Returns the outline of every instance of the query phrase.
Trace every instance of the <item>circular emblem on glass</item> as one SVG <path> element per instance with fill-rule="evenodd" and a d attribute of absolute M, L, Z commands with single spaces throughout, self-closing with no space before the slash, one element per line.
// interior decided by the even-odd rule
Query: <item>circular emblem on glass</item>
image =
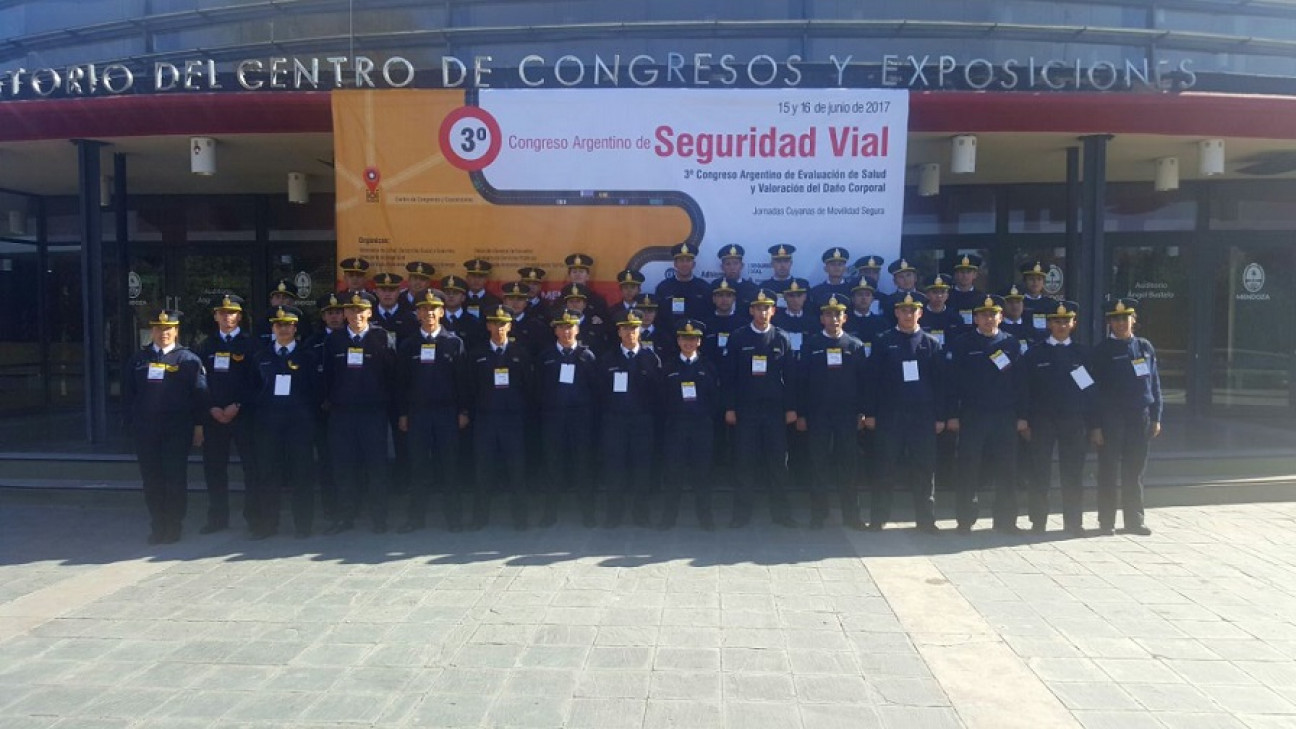
<path fill-rule="evenodd" d="M 305 299 L 311 297 L 312 283 L 312 278 L 308 272 L 304 271 L 299 271 L 294 278 L 294 284 L 298 290 L 297 297 Z"/>
<path fill-rule="evenodd" d="M 1244 269 L 1242 275 L 1242 284 L 1246 291 L 1250 293 L 1257 293 L 1263 288 L 1265 281 L 1265 273 L 1263 267 L 1259 264 L 1254 262 L 1247 265 Z"/>
<path fill-rule="evenodd" d="M 1062 269 L 1055 264 L 1051 264 L 1045 276 L 1044 289 L 1048 294 L 1053 295 L 1057 294 L 1063 290 L 1064 282 L 1064 275 Z"/>
<path fill-rule="evenodd" d="M 128 274 L 128 295 L 130 299 L 137 299 L 140 295 L 142 291 L 142 283 L 138 274 L 131 270 Z"/>

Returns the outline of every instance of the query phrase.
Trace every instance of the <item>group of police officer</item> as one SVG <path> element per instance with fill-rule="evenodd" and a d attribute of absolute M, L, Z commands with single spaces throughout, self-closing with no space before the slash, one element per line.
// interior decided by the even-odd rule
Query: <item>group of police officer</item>
<path fill-rule="evenodd" d="M 247 487 L 244 516 L 253 539 L 278 533 L 281 494 L 289 492 L 294 535 L 310 536 L 319 493 L 329 535 L 352 529 L 363 510 L 373 531 L 386 532 L 389 492 L 409 493 L 403 532 L 425 527 L 431 494 L 439 492 L 448 530 L 484 528 L 496 493 L 508 493 L 514 527 L 527 528 L 532 494 L 541 498 L 540 526 L 556 523 L 562 492 L 574 491 L 586 526 L 599 524 L 597 483 L 606 490 L 603 525 L 674 526 L 685 489 L 692 490 L 698 524 L 714 529 L 712 483 L 727 482 L 734 488 L 731 528 L 750 522 L 755 492 L 765 486 L 774 523 L 796 527 L 787 494 L 791 478 L 810 488 L 810 528 L 821 528 L 830 514 L 829 494 L 835 491 L 844 526 L 879 531 L 891 520 L 891 498 L 897 485 L 911 492 L 917 529 L 937 535 L 933 485 L 945 478 L 956 493 L 957 529 L 968 533 L 979 517 L 978 490 L 993 491 L 992 526 L 1001 533 L 1019 534 L 1017 491 L 1026 488 L 1031 532 L 1045 530 L 1054 450 L 1059 464 L 1063 526 L 1071 535 L 1084 535 L 1081 476 L 1087 447 L 1098 447 L 1098 532 L 1113 534 L 1119 505 L 1126 533 L 1146 534 L 1141 483 L 1150 439 L 1159 434 L 1162 406 L 1156 355 L 1150 343 L 1133 333 L 1138 301 L 1113 298 L 1104 309 L 1110 335 L 1092 348 L 1072 340 L 1079 306 L 1043 295 L 1044 267 L 1038 262 L 1023 267 L 1021 284 L 992 295 L 975 289 L 982 261 L 970 254 L 926 280 L 903 258 L 888 265 L 895 291 L 878 292 L 881 257 L 862 256 L 848 278 L 848 251 L 834 246 L 821 255 L 826 281 L 815 286 L 790 274 L 795 246 L 770 247 L 772 277 L 758 284 L 742 276 L 744 249 L 732 244 L 719 250 L 723 276 L 711 284 L 694 275 L 697 249 L 686 242 L 672 248 L 673 271 L 648 295 L 638 270 L 617 273 L 620 300 L 610 305 L 587 285 L 594 259 L 581 253 L 567 256 L 568 280 L 547 293 L 542 269 L 524 266 L 498 297 L 486 290 L 493 266 L 480 258 L 465 262 L 466 277 L 445 276 L 434 289 L 435 267 L 421 261 L 370 277 L 370 263 L 357 257 L 341 261 L 344 289 L 319 299 L 320 324 L 309 333 L 290 281 L 280 281 L 270 295 L 267 329 L 258 336 L 244 330 L 245 301 L 231 293 L 214 302 L 216 332 L 191 351 L 176 342 L 182 312 L 162 309 L 150 320 L 152 343 L 134 354 L 124 371 L 125 417 L 134 434 L 155 544 L 176 541 L 185 511 L 185 463 L 191 443 L 202 445 L 209 509 L 203 533 L 229 528 L 228 467 L 232 445 L 240 454 Z M 865 490 L 871 496 L 866 523 L 858 499 Z M 653 491 L 663 496 L 655 519 Z"/>

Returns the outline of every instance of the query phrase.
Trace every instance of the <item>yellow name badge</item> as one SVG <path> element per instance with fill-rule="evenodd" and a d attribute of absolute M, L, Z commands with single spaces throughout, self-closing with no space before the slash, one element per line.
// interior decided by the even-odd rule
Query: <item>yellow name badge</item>
<path fill-rule="evenodd" d="M 1133 367 L 1134 374 L 1139 377 L 1146 377 L 1150 375 L 1150 366 L 1145 358 L 1131 359 L 1131 363 Z"/>
<path fill-rule="evenodd" d="M 686 300 L 685 298 L 676 297 L 671 299 L 672 313 L 677 314 L 681 314 L 685 312 Z"/>
<path fill-rule="evenodd" d="M 162 381 L 165 377 L 167 369 L 165 364 L 160 363 L 150 363 L 148 369 L 147 380 L 152 381 Z"/>
<path fill-rule="evenodd" d="M 828 348 L 826 351 L 827 366 L 831 368 L 841 367 L 843 363 L 843 353 L 841 348 Z"/>
<path fill-rule="evenodd" d="M 696 384 L 693 382 L 681 382 L 681 389 L 682 399 L 685 401 L 696 401 L 697 397 L 697 393 Z"/>
<path fill-rule="evenodd" d="M 509 387 L 510 383 L 510 374 L 508 368 L 496 368 L 494 371 L 494 386 L 498 389 L 505 389 Z"/>
<path fill-rule="evenodd" d="M 1001 350 L 997 350 L 989 355 L 990 360 L 996 365 L 997 369 L 1001 371 L 1008 367 L 1011 363 L 1010 358 Z"/>
<path fill-rule="evenodd" d="M 363 367 L 364 363 L 364 352 L 363 348 L 355 347 L 350 347 L 347 351 L 347 366 L 353 368 Z"/>
<path fill-rule="evenodd" d="M 1033 327 L 1038 330 L 1047 329 L 1047 317 L 1043 314 L 1037 313 L 1032 316 Z"/>
<path fill-rule="evenodd" d="M 231 357 L 230 353 L 226 352 L 218 352 L 214 355 L 213 368 L 214 371 L 228 371 L 230 367 Z"/>
<path fill-rule="evenodd" d="M 436 343 L 425 343 L 421 345 L 420 352 L 420 362 L 427 363 L 431 363 L 436 361 Z"/>
<path fill-rule="evenodd" d="M 763 375 L 767 373 L 768 369 L 768 365 L 767 356 L 763 355 L 756 355 L 752 357 L 751 371 L 753 375 Z"/>

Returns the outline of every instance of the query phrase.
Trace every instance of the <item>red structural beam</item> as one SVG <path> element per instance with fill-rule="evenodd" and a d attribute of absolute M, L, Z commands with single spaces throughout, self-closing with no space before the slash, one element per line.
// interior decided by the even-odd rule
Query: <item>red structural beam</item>
<path fill-rule="evenodd" d="M 1296 139 L 1296 97 L 1250 95 L 1196 94 L 961 92 L 914 92 L 910 107 L 910 131 L 922 133 L 1012 132 L 1145 134 L 1278 139 Z M 332 132 L 329 92 L 252 92 L 248 93 L 196 93 L 0 102 L 0 141 L 147 136 Z"/>

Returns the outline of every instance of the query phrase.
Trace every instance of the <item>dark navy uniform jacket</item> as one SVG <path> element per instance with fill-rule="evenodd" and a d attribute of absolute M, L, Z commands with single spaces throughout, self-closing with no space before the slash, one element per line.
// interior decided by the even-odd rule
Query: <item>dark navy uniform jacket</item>
<path fill-rule="evenodd" d="M 1068 346 L 1053 345 L 1048 340 L 1028 350 L 1021 363 L 1027 379 L 1028 399 L 1028 412 L 1030 416 L 1057 415 L 1076 415 L 1084 417 L 1091 426 L 1094 422 L 1097 389 L 1093 384 L 1082 390 L 1071 374 L 1083 366 L 1092 378 L 1091 355 L 1089 348 L 1072 340 Z"/>
<path fill-rule="evenodd" d="M 722 373 L 722 393 L 727 410 L 751 408 L 795 411 L 797 406 L 795 355 L 785 332 L 772 325 L 763 333 L 757 332 L 748 324 L 731 333 Z M 758 373 L 761 366 L 754 363 L 763 361 L 764 373 Z"/>
<path fill-rule="evenodd" d="M 515 315 L 509 334 L 510 339 L 522 344 L 533 357 L 537 355 L 546 347 L 552 344 L 555 340 L 552 330 L 548 323 L 540 317 L 525 312 L 520 315 Z"/>
<path fill-rule="evenodd" d="M 466 292 L 463 308 L 465 313 L 482 321 L 487 312 L 504 303 L 501 298 L 483 289 L 478 296 L 471 292 Z"/>
<path fill-rule="evenodd" d="M 396 309 L 389 313 L 385 313 L 379 305 L 374 305 L 371 324 L 379 327 L 395 335 L 395 341 L 390 342 L 394 350 L 407 337 L 414 333 L 420 326 L 415 312 L 398 304 Z"/>
<path fill-rule="evenodd" d="M 861 341 L 864 345 L 865 355 L 870 355 L 875 341 L 879 335 L 892 325 L 884 316 L 877 314 L 859 316 L 853 310 L 848 312 L 847 320 L 844 326 L 844 330 Z"/>
<path fill-rule="evenodd" d="M 735 308 L 734 313 L 727 315 L 717 315 L 713 309 L 709 315 L 702 318 L 706 328 L 706 333 L 702 345 L 702 352 L 713 360 L 719 362 L 725 356 L 729 349 L 729 342 L 734 332 L 746 327 L 750 324 L 750 317 L 741 309 Z"/>
<path fill-rule="evenodd" d="M 714 362 L 702 355 L 699 350 L 691 362 L 685 362 L 679 353 L 661 361 L 664 375 L 662 380 L 661 409 L 668 421 L 709 419 L 719 415 L 722 409 L 720 376 Z M 686 392 L 686 385 L 691 385 L 691 391 Z"/>
<path fill-rule="evenodd" d="M 525 348 L 516 343 L 509 343 L 502 352 L 496 352 L 493 344 L 488 342 L 470 355 L 472 384 L 468 391 L 471 408 L 479 413 L 523 415 L 529 407 L 533 393 L 534 379 L 531 356 Z"/>
<path fill-rule="evenodd" d="M 1000 329 L 1014 336 L 1018 341 L 1019 350 L 1024 354 L 1029 348 L 1047 339 L 1048 334 L 1047 330 L 1035 330 L 1028 314 L 1023 312 L 1023 318 L 1017 322 L 1011 322 L 1006 319 L 1000 324 Z"/>
<path fill-rule="evenodd" d="M 674 331 L 665 329 L 655 321 L 652 327 L 641 327 L 640 342 L 642 346 L 650 347 L 664 363 L 667 358 L 678 355 L 678 348 Z"/>
<path fill-rule="evenodd" d="M 980 306 L 984 301 L 986 293 L 974 288 L 968 291 L 962 291 L 952 286 L 947 303 L 947 307 L 956 313 L 967 331 L 975 328 L 973 316 L 975 307 Z"/>
<path fill-rule="evenodd" d="M 596 366 L 596 357 L 592 350 L 578 342 L 569 354 L 564 354 L 556 343 L 542 349 L 536 363 L 536 385 L 540 407 L 545 411 L 576 409 L 593 409 L 597 403 L 600 378 Z M 571 383 L 562 382 L 563 365 L 571 365 Z M 577 447 L 582 447 L 586 444 L 573 444 Z"/>
<path fill-rule="evenodd" d="M 641 346 L 632 357 L 627 357 L 624 349 L 619 344 L 599 357 L 597 365 L 599 380 L 598 388 L 602 413 L 609 416 L 653 414 L 656 410 L 657 398 L 660 392 L 661 370 L 660 360 L 656 353 Z M 616 384 L 623 379 L 625 384 L 624 392 L 617 392 Z"/>
<path fill-rule="evenodd" d="M 929 409 L 936 420 L 945 420 L 945 360 L 943 347 L 936 339 L 921 328 L 910 334 L 892 328 L 880 334 L 875 341 L 866 365 L 865 414 L 873 418 L 880 413 L 921 408 Z M 905 380 L 906 362 L 916 362 L 918 379 Z"/>
<path fill-rule="evenodd" d="M 1122 340 L 1108 337 L 1094 347 L 1092 352 L 1093 376 L 1096 382 L 1100 408 L 1110 411 L 1148 408 L 1150 421 L 1160 423 L 1163 410 L 1162 397 L 1157 358 L 1154 348 L 1148 340 L 1138 337 Z"/>
<path fill-rule="evenodd" d="M 949 417 L 963 417 L 969 412 L 1012 412 L 1019 420 L 1026 417 L 1026 382 L 1021 362 L 1023 356 L 1016 338 L 1002 330 L 992 337 L 987 337 L 976 330 L 956 338 L 946 352 L 949 363 L 948 392 L 949 398 L 948 413 Z"/>
<path fill-rule="evenodd" d="M 229 343 L 224 342 L 219 332 L 205 339 L 194 352 L 202 361 L 207 374 L 207 380 L 209 407 L 224 407 L 234 403 L 249 404 L 257 387 L 256 375 L 253 360 L 261 345 L 241 328 Z"/>
<path fill-rule="evenodd" d="M 866 385 L 865 377 L 867 356 L 864 351 L 864 344 L 858 338 L 846 333 L 834 340 L 821 331 L 807 337 L 800 354 L 798 366 L 798 415 L 806 418 L 830 420 L 835 422 L 854 421 L 865 412 L 864 392 Z"/>
<path fill-rule="evenodd" d="M 201 359 L 192 351 L 179 345 L 164 355 L 150 344 L 132 355 L 123 369 L 122 390 L 124 424 L 129 428 L 164 427 L 191 427 L 202 422 L 209 407 L 206 375 Z"/>
<path fill-rule="evenodd" d="M 470 353 L 480 346 L 484 346 L 488 338 L 488 332 L 482 319 L 468 314 L 466 310 L 461 309 L 457 312 L 453 313 L 447 309 L 441 321 L 441 326 L 456 334 L 464 343 Z"/>
<path fill-rule="evenodd" d="M 684 281 L 674 278 L 667 278 L 659 283 L 654 293 L 659 303 L 659 323 L 668 327 L 672 321 L 682 318 L 704 319 L 707 313 L 713 310 L 710 284 L 699 277 L 695 276 L 688 281 Z M 681 305 L 683 310 L 678 310 Z"/>
<path fill-rule="evenodd" d="M 413 410 L 437 410 L 452 409 L 459 413 L 467 413 L 467 393 L 470 387 L 468 355 L 463 340 L 443 326 L 434 337 L 429 337 L 421 328 L 402 342 L 396 353 L 396 375 L 399 415 L 408 416 Z"/>
<path fill-rule="evenodd" d="M 323 392 L 318 355 L 314 349 L 299 341 L 286 357 L 279 354 L 279 344 L 271 344 L 255 355 L 255 370 L 257 377 L 257 388 L 254 400 L 258 416 L 282 417 L 294 420 L 305 418 L 304 424 L 317 415 L 323 398 Z M 288 377 L 286 394 L 276 394 L 277 389 L 282 392 L 285 388 L 279 387 L 280 377 Z"/>
<path fill-rule="evenodd" d="M 922 329 L 936 338 L 944 346 L 948 346 L 965 331 L 970 328 L 964 325 L 961 316 L 948 304 L 942 311 L 938 312 L 928 309 L 924 310 L 921 318 L 920 325 Z"/>
<path fill-rule="evenodd" d="M 782 330 L 787 334 L 795 352 L 799 354 L 804 348 L 805 339 L 822 328 L 818 317 L 806 309 L 798 316 L 793 316 L 784 310 L 777 310 L 772 318 L 772 324 Z"/>
<path fill-rule="evenodd" d="M 334 406 L 355 407 L 387 407 L 393 400 L 395 350 L 388 347 L 388 333 L 372 323 L 360 337 L 360 343 L 354 343 L 352 331 L 346 326 L 329 336 L 325 343 L 324 377 L 327 402 Z"/>
<path fill-rule="evenodd" d="M 841 297 L 846 301 L 850 301 L 853 286 L 848 280 L 844 279 L 841 283 L 833 284 L 826 281 L 811 287 L 808 298 L 807 309 L 816 310 L 825 303 L 831 295 L 835 294 Z"/>

